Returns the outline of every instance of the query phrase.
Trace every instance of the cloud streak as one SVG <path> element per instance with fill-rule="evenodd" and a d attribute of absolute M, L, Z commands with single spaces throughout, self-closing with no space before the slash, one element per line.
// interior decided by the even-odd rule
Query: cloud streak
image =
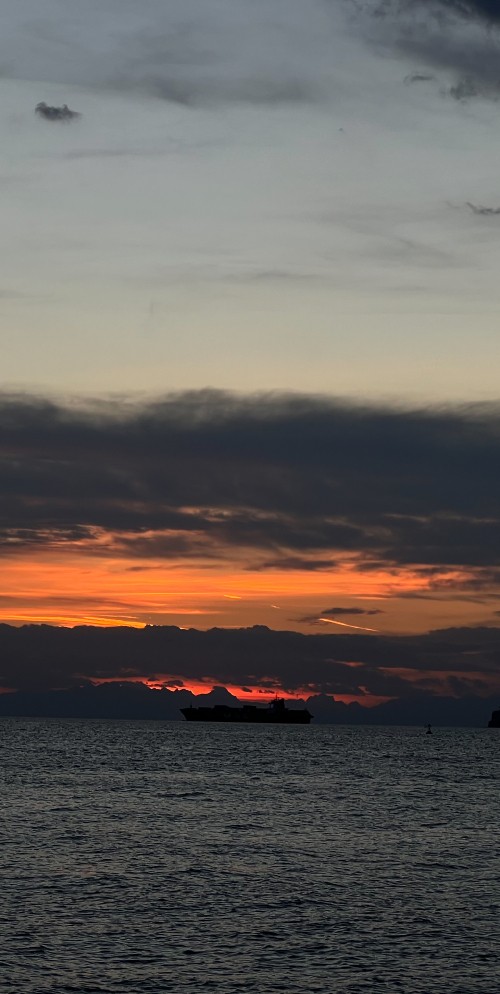
<path fill-rule="evenodd" d="M 343 622 L 330 618 L 324 617 L 320 617 L 318 620 L 321 622 L 339 626 L 343 628 L 355 629 L 360 631 L 374 633 L 378 631 L 377 629 L 346 623 L 348 622 Z"/>

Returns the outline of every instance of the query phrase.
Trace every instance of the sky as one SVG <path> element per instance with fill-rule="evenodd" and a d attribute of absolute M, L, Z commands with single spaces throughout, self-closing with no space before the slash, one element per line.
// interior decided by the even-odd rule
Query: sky
<path fill-rule="evenodd" d="M 46 0 L 42 13 L 36 0 L 0 1 L 1 252 L 0 327 L 1 621 L 11 624 L 170 626 L 205 629 L 260 626 L 297 632 L 418 638 L 433 629 L 497 628 L 499 616 L 498 332 L 500 251 L 499 3 L 492 0 L 146 0 Z M 73 120 L 48 120 L 34 111 L 40 101 L 79 112 Z"/>

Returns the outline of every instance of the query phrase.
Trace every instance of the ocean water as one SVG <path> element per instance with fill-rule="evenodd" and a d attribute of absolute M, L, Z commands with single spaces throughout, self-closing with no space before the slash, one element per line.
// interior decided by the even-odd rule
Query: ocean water
<path fill-rule="evenodd" d="M 500 893 L 500 731 L 436 729 L 431 737 L 421 729 L 252 726 L 12 719 L 0 721 L 1 830 L 0 843 L 0 988 L 3 994 L 182 994 L 258 992 L 262 994 L 325 994 L 373 992 L 416 994 L 494 994 L 499 985 Z"/>

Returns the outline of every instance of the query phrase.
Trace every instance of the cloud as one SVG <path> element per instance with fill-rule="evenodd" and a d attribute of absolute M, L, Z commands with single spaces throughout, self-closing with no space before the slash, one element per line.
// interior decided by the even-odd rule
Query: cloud
<path fill-rule="evenodd" d="M 335 97 L 339 88 L 337 72 L 349 44 L 358 44 L 354 34 L 367 31 L 372 41 L 395 47 L 402 56 L 455 73 L 457 79 L 448 91 L 459 100 L 477 93 L 497 91 L 499 82 L 496 29 L 499 20 L 497 4 L 448 0 L 369 0 L 357 5 L 358 19 L 353 18 L 353 5 L 345 0 L 255 0 L 219 0 L 209 5 L 203 0 L 143 0 L 139 8 L 132 0 L 121 0 L 119 26 L 112 4 L 94 0 L 71 5 L 71 17 L 65 0 L 46 0 L 42 19 L 37 0 L 26 0 L 4 12 L 0 55 L 3 77 L 139 93 L 187 107 L 234 103 L 270 106 L 315 103 Z M 419 68 L 406 74 L 405 82 L 415 83 L 427 81 L 431 75 Z"/>
<path fill-rule="evenodd" d="M 383 2 L 375 4 L 375 9 L 378 16 L 390 15 L 396 11 L 401 17 L 406 14 L 415 16 L 424 11 L 429 16 L 438 19 L 445 28 L 448 23 L 446 17 L 468 22 L 481 22 L 489 26 L 500 22 L 500 8 L 498 0 L 394 0 L 383 0 Z"/>
<path fill-rule="evenodd" d="M 308 558 L 301 556 L 279 555 L 281 556 L 262 561 L 252 565 L 251 569 L 264 570 L 275 569 L 296 571 L 317 572 L 330 571 L 335 568 L 335 561 L 331 559 L 324 559 Z"/>
<path fill-rule="evenodd" d="M 467 201 L 467 205 L 474 214 L 482 216 L 493 216 L 500 215 L 500 207 L 490 207 L 475 205 Z"/>
<path fill-rule="evenodd" d="M 303 635 L 296 632 L 273 631 L 261 625 L 248 629 L 182 630 L 176 627 L 117 628 L 99 629 L 84 626 L 71 629 L 32 625 L 16 628 L 0 624 L 0 687 L 33 691 L 77 687 L 90 680 L 152 680 L 176 686 L 202 682 L 251 688 L 256 686 L 293 693 L 321 693 L 358 696 L 407 697 L 430 691 L 461 697 L 472 691 L 485 694 L 500 686 L 500 628 L 447 629 L 418 636 L 386 636 L 348 633 Z"/>
<path fill-rule="evenodd" d="M 488 25 L 500 22 L 500 8 L 498 0 L 434 0 L 436 8 L 451 12 L 466 20 L 473 20 L 477 19 L 484 20 Z"/>
<path fill-rule="evenodd" d="M 439 574 L 444 566 L 456 572 L 445 582 L 462 590 L 497 581 L 497 552 L 500 542 L 500 515 L 496 498 L 500 484 L 500 410 L 493 405 L 415 409 L 350 404 L 322 397 L 266 394 L 239 396 L 213 390 L 169 395 L 155 401 L 111 400 L 63 403 L 28 395 L 0 397 L 1 442 L 0 540 L 4 554 L 21 555 L 30 548 L 78 548 L 79 552 L 145 560 L 193 557 L 206 561 L 244 555 L 255 569 L 330 570 L 341 557 L 353 557 L 361 568 L 408 567 L 424 569 L 426 582 L 444 590 Z"/>
<path fill-rule="evenodd" d="M 356 607 L 334 607 L 320 610 L 314 614 L 305 616 L 298 619 L 300 623 L 305 624 L 317 625 L 325 621 L 330 618 L 356 616 L 371 616 L 385 613 L 379 609 L 367 609 Z"/>
<path fill-rule="evenodd" d="M 369 23 L 369 35 L 373 41 L 394 47 L 401 55 L 454 74 L 456 80 L 444 90 L 460 102 L 476 96 L 496 97 L 500 90 L 500 72 L 498 64 L 498 48 L 499 38 L 497 27 L 500 22 L 500 9 L 497 2 L 471 2 L 459 0 L 382 0 L 382 2 L 368 3 L 362 7 L 362 20 Z M 419 70 L 407 75 L 405 82 L 417 81 L 427 74 Z"/>
<path fill-rule="evenodd" d="M 72 110 L 65 104 L 61 106 L 51 106 L 42 101 L 36 105 L 35 112 L 39 116 L 48 121 L 53 122 L 63 122 L 67 123 L 81 117 L 80 113 Z"/>
<path fill-rule="evenodd" d="M 435 80 L 435 76 L 431 74 L 422 73 L 414 72 L 407 75 L 404 79 L 404 83 L 407 85 L 424 82 L 429 82 Z"/>
<path fill-rule="evenodd" d="M 378 609 L 367 609 L 356 607 L 332 607 L 334 608 L 324 609 L 319 612 L 321 615 L 330 616 L 340 616 L 344 615 L 348 616 L 363 615 L 376 615 L 384 613 Z"/>
<path fill-rule="evenodd" d="M 184 106 L 234 102 L 267 105 L 307 103 L 321 99 L 325 91 L 325 76 L 333 75 L 329 46 L 337 14 L 318 0 L 312 0 L 306 11 L 301 0 L 271 0 L 249 3 L 244 0 L 222 0 L 208 5 L 202 0 L 143 0 L 139 8 L 132 0 L 121 0 L 119 24 L 112 4 L 94 0 L 86 0 L 86 4 L 73 4 L 70 17 L 65 0 L 47 0 L 42 20 L 37 0 L 27 0 L 15 10 L 6 12 L 0 44 L 0 57 L 4 76 L 73 85 L 106 88 L 151 95 Z"/>
<path fill-rule="evenodd" d="M 459 79 L 456 84 L 451 86 L 448 91 L 449 95 L 458 101 L 464 102 L 474 97 L 482 95 L 482 92 L 475 81 L 470 76 L 466 76 Z"/>
<path fill-rule="evenodd" d="M 303 105 L 335 99 L 341 91 L 346 51 L 354 52 L 363 73 L 363 56 L 358 37 L 369 24 L 369 36 L 399 49 L 402 55 L 458 70 L 460 77 L 476 77 L 478 66 L 485 75 L 488 62 L 495 80 L 493 48 L 490 44 L 486 61 L 484 50 L 492 33 L 478 6 L 423 0 L 370 0 L 357 6 L 361 13 L 356 24 L 350 0 L 272 0 L 249 3 L 245 0 L 221 0 L 208 6 L 204 0 L 144 0 L 140 8 L 130 0 L 121 2 L 119 29 L 111 5 L 93 0 L 74 6 L 70 19 L 64 0 L 47 0 L 41 22 L 37 0 L 27 0 L 5 12 L 0 50 L 3 77 L 70 86 L 81 86 L 149 96 L 186 107 L 239 103 L 264 106 Z M 433 81 L 433 75 L 419 68 L 405 74 L 405 84 Z"/>

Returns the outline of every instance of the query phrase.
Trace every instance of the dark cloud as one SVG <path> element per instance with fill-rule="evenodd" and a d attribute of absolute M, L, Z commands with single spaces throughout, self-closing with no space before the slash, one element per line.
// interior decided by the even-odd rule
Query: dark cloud
<path fill-rule="evenodd" d="M 378 609 L 365 609 L 357 607 L 333 607 L 331 608 L 322 610 L 318 613 L 322 616 L 337 616 L 346 615 L 346 616 L 353 615 L 376 615 L 385 613 Z"/>
<path fill-rule="evenodd" d="M 500 5 L 499 0 L 434 0 L 434 4 L 436 8 L 451 12 L 466 20 L 473 20 L 478 19 L 483 20 L 489 24 L 500 22 Z M 414 4 L 420 0 L 410 0 Z"/>
<path fill-rule="evenodd" d="M 404 79 L 405 85 L 411 85 L 416 83 L 427 82 L 435 80 L 435 76 L 431 74 L 427 74 L 423 73 L 414 72 L 407 75 Z"/>
<path fill-rule="evenodd" d="M 110 5 L 88 0 L 69 18 L 61 16 L 59 0 L 46 0 L 42 32 L 37 0 L 27 0 L 7 14 L 0 42 L 0 58 L 3 76 L 69 85 L 87 86 L 149 95 L 185 107 L 241 103 L 262 106 L 296 105 L 321 102 L 339 94 L 335 48 L 353 43 L 354 58 L 358 57 L 357 41 L 349 37 L 346 24 L 355 8 L 372 36 L 417 61 L 417 69 L 407 74 L 406 82 L 423 82 L 429 75 L 419 67 L 429 65 L 452 71 L 455 77 L 448 92 L 462 100 L 469 85 L 474 88 L 468 94 L 496 91 L 499 81 L 495 33 L 499 18 L 498 4 L 447 0 L 336 0 L 269 0 L 266 4 L 237 0 L 222 0 L 209 6 L 201 0 L 143 0 L 140 8 L 123 0 L 119 32 Z"/>
<path fill-rule="evenodd" d="M 81 117 L 80 113 L 72 110 L 65 104 L 61 106 L 51 106 L 42 101 L 36 105 L 35 112 L 37 115 L 50 122 L 63 122 L 67 123 L 75 120 Z"/>
<path fill-rule="evenodd" d="M 456 100 L 461 102 L 465 102 L 472 98 L 482 95 L 482 90 L 472 78 L 467 76 L 460 79 L 453 85 L 448 88 L 448 94 Z"/>
<path fill-rule="evenodd" d="M 500 207 L 490 207 L 475 205 L 467 201 L 467 206 L 474 214 L 482 216 L 495 216 L 500 215 Z"/>
<path fill-rule="evenodd" d="M 363 568 L 413 566 L 438 571 L 445 565 L 470 570 L 469 585 L 499 582 L 496 569 L 500 539 L 499 489 L 500 485 L 500 410 L 492 405 L 413 410 L 349 404 L 318 397 L 265 395 L 239 397 L 215 391 L 168 395 L 155 402 L 102 401 L 84 405 L 65 404 L 29 396 L 3 396 L 0 400 L 0 542 L 4 553 L 21 554 L 28 547 L 63 548 L 77 542 L 79 550 L 141 559 L 194 557 L 205 561 L 238 554 L 255 568 L 331 570 L 340 555 L 355 555 Z"/>
<path fill-rule="evenodd" d="M 73 629 L 28 625 L 18 629 L 0 624 L 0 687 L 34 691 L 75 687 L 92 680 L 134 680 L 163 678 L 171 686 L 181 686 L 192 681 L 244 687 L 261 686 L 269 690 L 363 696 L 404 697 L 430 690 L 457 696 L 500 686 L 500 628 L 450 629 L 417 636 L 390 636 L 351 634 L 303 635 L 296 632 L 273 631 L 261 625 L 250 629 L 181 630 L 175 627 L 148 627 L 143 629 L 78 627 Z"/>
<path fill-rule="evenodd" d="M 403 55 L 453 74 L 455 80 L 443 90 L 457 100 L 462 101 L 479 96 L 496 98 L 500 90 L 500 69 L 498 57 L 500 10 L 499 2 L 470 2 L 459 0 L 382 0 L 382 2 L 368 3 L 363 9 L 367 13 L 377 40 L 393 46 Z M 405 82 L 417 81 L 426 74 L 417 70 L 406 77 Z"/>
<path fill-rule="evenodd" d="M 479 21 L 491 25 L 500 22 L 500 0 L 382 0 L 375 4 L 375 11 L 378 17 L 393 16 L 395 12 L 400 15 L 413 15 L 425 12 L 428 17 L 437 17 L 443 26 L 447 25 L 446 17 L 453 17 L 466 22 Z"/>
<path fill-rule="evenodd" d="M 250 567 L 253 570 L 260 570 L 277 569 L 297 571 L 315 572 L 330 571 L 335 568 L 335 562 L 331 559 L 323 559 L 307 558 L 299 556 L 282 555 L 278 557 L 258 562 Z"/>
<path fill-rule="evenodd" d="M 385 613 L 378 609 L 365 609 L 357 607 L 334 607 L 329 609 L 319 610 L 317 613 L 308 615 L 297 619 L 300 623 L 305 624 L 317 625 L 321 623 L 324 618 L 332 618 L 344 616 L 366 616 L 377 615 Z"/>

